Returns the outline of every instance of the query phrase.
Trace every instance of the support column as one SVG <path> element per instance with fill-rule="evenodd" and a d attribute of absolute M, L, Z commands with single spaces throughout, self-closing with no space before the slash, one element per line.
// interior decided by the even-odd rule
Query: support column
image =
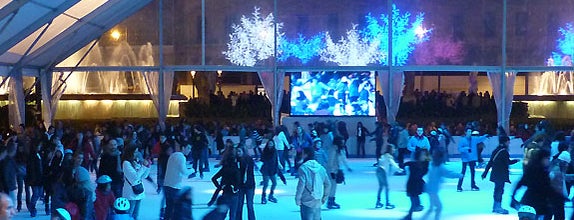
<path fill-rule="evenodd" d="M 25 99 L 23 85 L 23 79 L 21 71 L 17 71 L 11 75 L 8 83 L 9 87 L 9 117 L 10 127 L 15 130 L 20 129 L 20 124 L 25 124 Z M 17 132 L 22 132 L 21 130 Z"/>

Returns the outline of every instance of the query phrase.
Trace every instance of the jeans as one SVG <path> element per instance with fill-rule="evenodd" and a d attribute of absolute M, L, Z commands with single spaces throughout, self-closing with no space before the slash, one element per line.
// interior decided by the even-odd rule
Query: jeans
<path fill-rule="evenodd" d="M 129 200 L 130 206 L 129 213 L 134 220 L 136 220 L 138 219 L 139 211 L 141 203 L 141 200 Z"/>
<path fill-rule="evenodd" d="M 192 152 L 193 164 L 194 172 L 199 172 L 202 176 L 203 174 L 203 169 L 206 167 L 203 167 L 205 163 L 204 162 L 202 159 L 203 159 L 203 150 L 197 150 L 199 151 L 194 151 Z"/>
<path fill-rule="evenodd" d="M 252 188 L 254 189 L 241 189 L 238 194 L 237 217 L 240 220 L 242 219 L 243 207 L 245 200 L 246 200 L 247 209 L 248 213 L 248 220 L 255 220 L 255 214 L 253 205 L 254 195 L 254 190 L 256 189 Z"/>
<path fill-rule="evenodd" d="M 164 219 L 168 220 L 173 219 L 174 216 L 173 216 L 175 212 L 174 207 L 175 198 L 179 191 L 179 189 L 173 188 L 168 186 L 164 186 L 164 194 L 166 206 L 165 207 L 164 215 Z"/>
<path fill-rule="evenodd" d="M 300 209 L 301 220 L 321 220 L 321 208 L 316 208 L 308 207 L 304 205 L 302 205 L 301 204 Z"/>
<path fill-rule="evenodd" d="M 364 137 L 362 138 L 357 137 L 357 157 L 365 157 L 365 141 Z M 362 154 L 361 152 L 362 150 Z"/>
<path fill-rule="evenodd" d="M 223 195 L 222 196 L 224 197 L 226 202 L 229 207 L 229 220 L 234 220 L 238 219 L 236 218 L 238 206 L 238 194 L 233 193 L 224 191 Z"/>
<path fill-rule="evenodd" d="M 271 180 L 272 185 L 271 183 L 270 195 L 273 195 L 274 193 L 274 191 L 277 185 L 276 175 L 267 176 L 265 175 L 264 174 L 263 179 L 262 196 L 266 195 L 266 192 L 268 185 L 269 180 Z"/>
<path fill-rule="evenodd" d="M 209 150 L 208 148 L 204 148 L 201 153 L 201 160 L 203 164 L 203 168 L 209 170 L 209 159 L 208 161 L 209 154 Z"/>
<path fill-rule="evenodd" d="M 406 148 L 398 148 L 398 163 L 400 168 L 404 168 L 404 160 L 406 156 L 411 154 L 411 152 Z"/>
<path fill-rule="evenodd" d="M 29 209 L 31 213 L 35 213 L 36 212 L 36 208 L 35 207 L 37 202 L 43 194 L 43 187 L 41 186 L 31 186 L 32 192 L 31 201 L 30 199 L 30 203 L 27 204 L 28 211 Z"/>
<path fill-rule="evenodd" d="M 288 156 L 288 151 L 282 150 L 278 150 L 277 153 L 279 157 L 279 161 L 282 167 L 283 167 L 283 171 L 287 168 L 286 166 L 286 161 L 290 169 L 291 165 L 290 162 L 287 158 L 287 162 L 286 159 Z M 287 151 L 287 155 L 286 153 Z"/>
<path fill-rule="evenodd" d="M 493 196 L 494 202 L 496 202 L 500 203 L 502 200 L 502 196 L 504 192 L 504 186 L 505 182 L 501 181 L 494 182 L 494 184 L 495 184 Z"/>
<path fill-rule="evenodd" d="M 22 195 L 25 191 L 25 204 L 28 204 L 30 201 L 30 187 L 24 184 L 25 172 L 23 175 L 19 174 L 17 176 L 17 187 L 18 185 L 17 192 L 17 202 L 18 206 L 16 207 L 20 208 L 21 206 Z"/>
<path fill-rule="evenodd" d="M 462 182 L 463 182 L 466 171 L 467 164 L 470 168 L 471 176 L 471 186 L 472 188 L 476 187 L 475 180 L 475 171 L 476 161 L 471 161 L 469 162 L 463 162 L 462 165 L 462 172 L 461 170 L 462 177 L 460 178 L 459 179 L 457 187 L 457 189 L 461 189 L 462 187 Z"/>

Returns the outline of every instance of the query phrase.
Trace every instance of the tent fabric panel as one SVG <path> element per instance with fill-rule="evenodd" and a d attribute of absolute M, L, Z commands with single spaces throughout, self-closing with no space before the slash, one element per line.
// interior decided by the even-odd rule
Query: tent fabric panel
<path fill-rule="evenodd" d="M 20 9 L 14 18 L 6 27 L 5 32 L 0 35 L 0 53 L 4 53 L 11 48 L 18 44 L 21 44 L 24 39 L 52 20 L 66 10 L 75 4 L 80 0 L 56 0 L 52 1 L 49 1 L 40 5 L 32 2 L 27 4 Z M 8 17 L 2 22 L 7 22 Z M 22 55 L 23 51 L 19 54 Z M 21 49 L 16 51 L 22 51 Z"/>
<path fill-rule="evenodd" d="M 34 52 L 26 58 L 26 65 L 42 67 L 55 64 L 60 62 L 95 39 L 106 31 L 133 14 L 138 11 L 152 1 L 150 0 L 134 1 L 126 0 L 113 0 L 106 3 L 83 18 L 81 22 L 76 23 Z"/>

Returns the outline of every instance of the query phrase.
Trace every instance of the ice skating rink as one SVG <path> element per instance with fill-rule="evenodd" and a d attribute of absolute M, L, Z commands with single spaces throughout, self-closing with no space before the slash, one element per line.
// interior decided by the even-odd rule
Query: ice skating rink
<path fill-rule="evenodd" d="M 350 158 L 349 164 L 353 170 L 351 173 L 346 172 L 346 184 L 339 184 L 336 199 L 342 208 L 338 210 L 328 210 L 325 205 L 321 214 L 324 220 L 342 220 L 355 219 L 359 220 L 380 219 L 400 219 L 405 216 L 410 206 L 410 201 L 406 195 L 405 190 L 406 176 L 391 176 L 390 181 L 390 201 L 397 207 L 391 210 L 381 209 L 375 209 L 377 186 L 377 181 L 375 175 L 374 158 L 364 159 L 356 159 Z M 492 194 L 494 185 L 487 178 L 482 180 L 480 176 L 484 169 L 477 169 L 476 176 L 476 181 L 481 191 L 470 191 L 470 174 L 468 170 L 463 185 L 464 192 L 456 192 L 457 179 L 447 179 L 443 185 L 440 195 L 443 204 L 442 219 L 452 220 L 517 219 L 517 212 L 509 207 L 510 195 L 513 186 L 509 183 L 505 187 L 505 193 L 503 199 L 503 207 L 510 210 L 510 215 L 503 215 L 491 213 L 492 209 Z M 254 203 L 256 218 L 262 220 L 294 220 L 299 219 L 299 207 L 295 205 L 294 196 L 297 183 L 297 179 L 291 176 L 287 176 L 287 186 L 279 182 L 275 193 L 279 203 L 261 204 L 261 186 L 257 187 Z M 211 172 L 205 173 L 204 179 L 195 178 L 187 180 L 186 185 L 193 187 L 193 218 L 197 220 L 201 218 L 214 207 L 205 206 L 215 189 L 209 178 L 219 169 L 213 167 L 218 161 L 210 160 Z M 142 202 L 139 219 L 146 220 L 155 220 L 159 219 L 160 204 L 162 196 L 157 194 L 154 185 L 145 181 L 146 197 Z M 514 184 L 520 178 L 522 171 L 520 163 L 512 165 L 510 179 Z M 423 215 L 428 209 L 428 197 L 424 193 L 421 197 L 422 204 L 426 207 L 422 212 L 418 212 L 413 215 L 413 219 L 421 219 Z M 460 172 L 461 164 L 457 159 L 453 159 L 445 165 L 452 171 Z M 38 201 L 38 215 L 36 219 L 50 219 L 44 212 L 42 203 Z M 21 213 L 17 213 L 15 219 L 31 219 L 28 210 L 24 207 Z M 567 218 L 572 214 L 572 204 L 566 203 L 566 214 Z M 260 182 L 262 178 L 256 171 L 256 183 Z M 151 176 L 155 179 L 156 171 L 154 166 Z M 243 219 L 247 219 L 247 210 L 243 211 Z"/>

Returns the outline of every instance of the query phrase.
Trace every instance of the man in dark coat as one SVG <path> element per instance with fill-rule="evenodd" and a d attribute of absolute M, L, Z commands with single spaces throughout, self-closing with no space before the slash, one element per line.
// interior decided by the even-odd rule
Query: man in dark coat
<path fill-rule="evenodd" d="M 518 162 L 520 160 L 511 160 L 508 152 L 508 148 L 510 141 L 509 137 L 505 136 L 501 136 L 499 139 L 499 146 L 492 152 L 491 157 L 489 161 L 486 166 L 485 170 L 482 175 L 482 178 L 485 179 L 490 169 L 492 168 L 492 172 L 490 176 L 490 181 L 494 183 L 495 185 L 493 196 L 494 201 L 492 213 L 504 214 L 508 214 L 508 210 L 502 208 L 501 206 L 502 196 L 504 192 L 504 183 L 510 183 L 509 176 L 509 166 Z"/>

